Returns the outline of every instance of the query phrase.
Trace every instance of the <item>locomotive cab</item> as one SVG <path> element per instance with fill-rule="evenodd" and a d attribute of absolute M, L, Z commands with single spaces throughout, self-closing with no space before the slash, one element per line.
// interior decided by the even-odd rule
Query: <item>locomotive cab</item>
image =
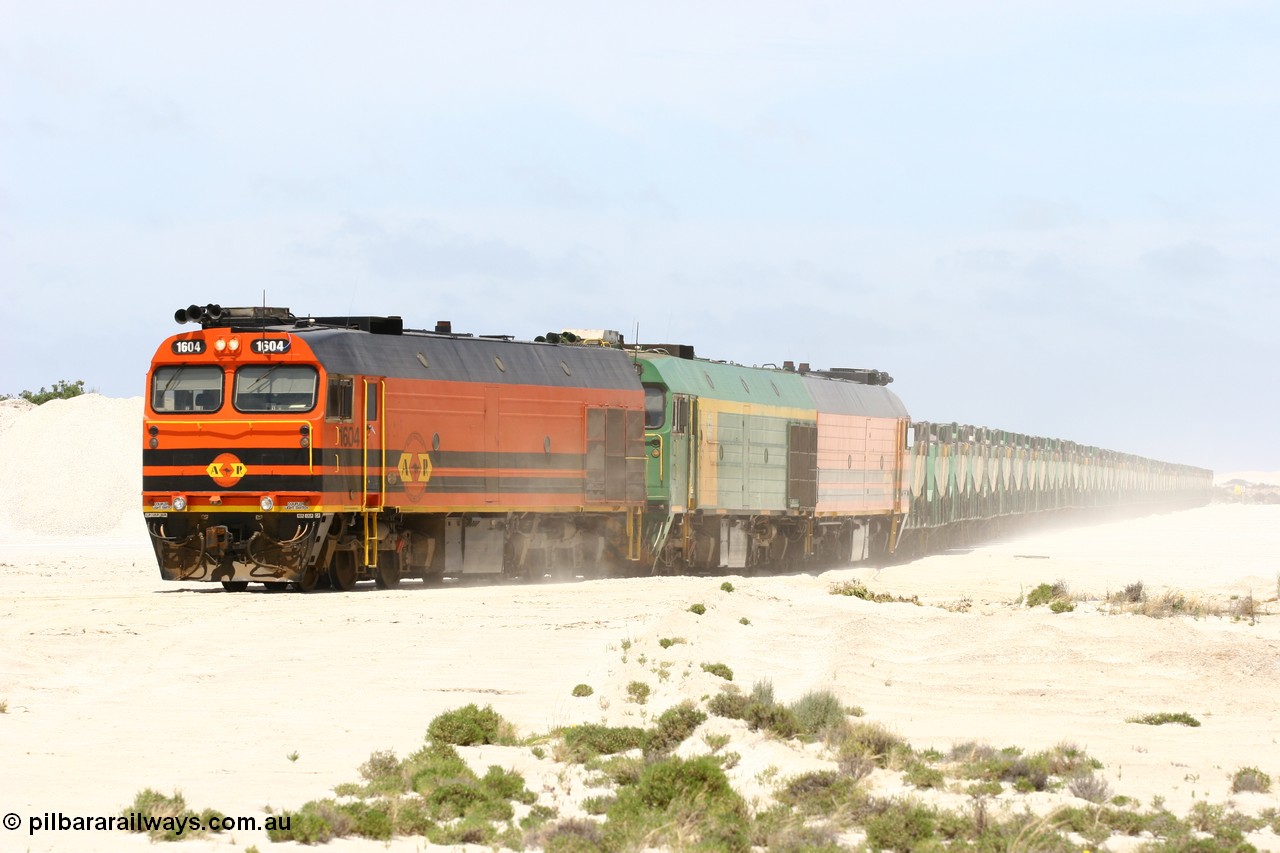
<path fill-rule="evenodd" d="M 332 516 L 320 511 L 317 449 L 314 445 L 322 419 L 321 371 L 304 344 L 274 327 L 244 328 L 220 320 L 209 305 L 201 330 L 173 336 L 158 349 L 149 374 L 143 438 L 143 500 L 148 529 L 164 579 L 221 581 L 230 588 L 244 588 L 249 581 L 306 584 Z"/>

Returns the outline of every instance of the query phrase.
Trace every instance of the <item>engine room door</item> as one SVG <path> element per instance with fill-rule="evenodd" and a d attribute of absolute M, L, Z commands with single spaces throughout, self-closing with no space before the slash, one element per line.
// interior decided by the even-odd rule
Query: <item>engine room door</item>
<path fill-rule="evenodd" d="M 362 382 L 363 396 L 362 414 L 363 428 L 364 489 L 363 506 L 367 509 L 377 509 L 383 507 L 385 495 L 386 444 L 383 426 L 385 380 L 381 377 L 364 377 Z"/>
<path fill-rule="evenodd" d="M 669 464 L 668 475 L 670 487 L 670 499 L 673 512 L 682 512 L 691 508 L 690 469 L 690 441 L 693 398 L 676 394 L 672 400 L 672 418 L 668 458 Z"/>

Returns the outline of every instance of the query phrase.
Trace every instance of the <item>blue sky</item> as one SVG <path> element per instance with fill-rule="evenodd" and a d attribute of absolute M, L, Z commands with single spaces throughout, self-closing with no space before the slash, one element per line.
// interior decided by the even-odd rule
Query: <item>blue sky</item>
<path fill-rule="evenodd" d="M 641 339 L 693 343 L 700 355 L 751 364 L 792 361 L 886 369 L 915 419 L 985 424 L 1213 468 L 1278 470 L 1280 315 L 1280 6 L 1261 2 L 985 2 L 853 3 L 31 2 L 0 1 L 0 277 L 6 332 L 0 339 L 0 393 L 76 378 L 112 397 L 142 394 L 146 366 L 181 304 L 274 304 L 302 313 L 401 314 L 413 328 L 450 318 L 458 330 L 531 336 L 563 327 L 639 328 Z"/>

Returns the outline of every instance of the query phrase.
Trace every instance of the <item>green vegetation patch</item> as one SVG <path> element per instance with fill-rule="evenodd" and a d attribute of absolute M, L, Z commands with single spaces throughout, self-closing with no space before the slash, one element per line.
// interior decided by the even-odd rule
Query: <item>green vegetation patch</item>
<path fill-rule="evenodd" d="M 1064 581 L 1059 581 L 1052 584 L 1042 583 L 1025 596 L 1025 603 L 1028 608 L 1047 605 L 1052 612 L 1057 613 L 1070 612 L 1075 609 L 1075 605 L 1070 599 L 1068 587 Z"/>
<path fill-rule="evenodd" d="M 42 386 L 38 391 L 24 390 L 18 395 L 23 399 L 36 405 L 41 405 L 54 399 L 69 399 L 85 394 L 84 380 L 77 380 L 73 382 L 65 380 L 58 380 L 53 385 L 52 389 L 47 389 Z M 0 400 L 12 398 L 7 394 L 0 394 Z"/>
<path fill-rule="evenodd" d="M 434 741 L 456 745 L 495 744 L 514 745 L 516 741 L 513 727 L 488 705 L 482 710 L 473 703 L 458 709 L 441 714 L 430 722 L 427 735 Z"/>
<path fill-rule="evenodd" d="M 733 681 L 733 672 L 728 666 L 722 663 L 701 663 L 701 670 L 721 678 L 727 681 Z"/>
<path fill-rule="evenodd" d="M 1149 725 L 1161 725 L 1173 723 L 1184 725 L 1190 727 L 1199 727 L 1202 722 L 1185 712 L 1160 712 L 1127 718 L 1125 722 Z"/>
<path fill-rule="evenodd" d="M 1270 776 L 1256 767 L 1245 767 L 1238 770 L 1233 774 L 1231 789 L 1233 793 L 1249 792 L 1266 793 L 1270 792 L 1272 781 Z"/>
<path fill-rule="evenodd" d="M 875 603 L 909 603 L 921 606 L 918 596 L 905 597 L 897 596 L 887 593 L 875 593 L 871 591 L 862 583 L 855 581 L 846 581 L 832 584 L 828 590 L 830 594 L 848 596 Z"/>
<path fill-rule="evenodd" d="M 198 814 L 187 807 L 184 797 L 177 790 L 170 796 L 166 796 L 148 787 L 137 793 L 131 806 L 123 810 L 122 814 L 134 831 L 147 834 L 154 841 L 173 841 L 206 835 L 209 831 L 220 832 L 223 814 L 208 808 Z M 210 828 L 215 820 L 219 822 L 218 828 Z"/>
<path fill-rule="evenodd" d="M 661 714 L 643 747 L 646 757 L 656 757 L 665 755 L 673 750 L 681 743 L 692 735 L 699 725 L 706 721 L 707 715 L 696 707 L 693 702 L 687 700 Z"/>
<path fill-rule="evenodd" d="M 347 784 L 334 789 L 341 796 L 357 798 L 341 802 L 331 799 L 310 801 L 294 812 L 285 812 L 275 828 L 267 829 L 270 840 L 315 844 L 350 835 L 386 841 L 394 835 L 420 835 L 437 844 L 491 844 L 516 841 L 521 833 L 512 825 L 516 803 L 532 807 L 536 799 L 519 774 L 493 765 L 480 777 L 466 764 L 452 744 L 433 740 L 400 762 L 391 751 L 375 752 L 358 770 L 365 784 Z M 533 807 L 522 823 L 533 827 L 550 818 L 553 813 Z"/>
<path fill-rule="evenodd" d="M 561 736 L 566 749 L 564 759 L 573 763 L 583 763 L 599 755 L 611 755 L 635 749 L 643 749 L 648 742 L 649 734 L 647 730 L 631 726 L 611 727 L 595 724 L 582 724 L 562 729 Z"/>
<path fill-rule="evenodd" d="M 623 787 L 607 811 L 604 827 L 603 849 L 609 850 L 652 848 L 727 851 L 731 853 L 746 853 L 751 847 L 747 809 L 742 797 L 733 790 L 717 759 L 710 755 L 689 759 L 672 757 L 647 765 L 635 785 Z"/>

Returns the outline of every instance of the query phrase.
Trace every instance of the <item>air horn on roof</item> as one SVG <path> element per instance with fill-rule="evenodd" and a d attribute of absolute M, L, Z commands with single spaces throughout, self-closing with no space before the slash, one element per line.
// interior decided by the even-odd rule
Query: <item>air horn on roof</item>
<path fill-rule="evenodd" d="M 179 308 L 174 315 L 175 321 L 180 324 L 191 322 L 217 321 L 222 316 L 223 310 L 220 305 L 212 303 L 202 307 L 194 304 L 184 308 Z"/>

